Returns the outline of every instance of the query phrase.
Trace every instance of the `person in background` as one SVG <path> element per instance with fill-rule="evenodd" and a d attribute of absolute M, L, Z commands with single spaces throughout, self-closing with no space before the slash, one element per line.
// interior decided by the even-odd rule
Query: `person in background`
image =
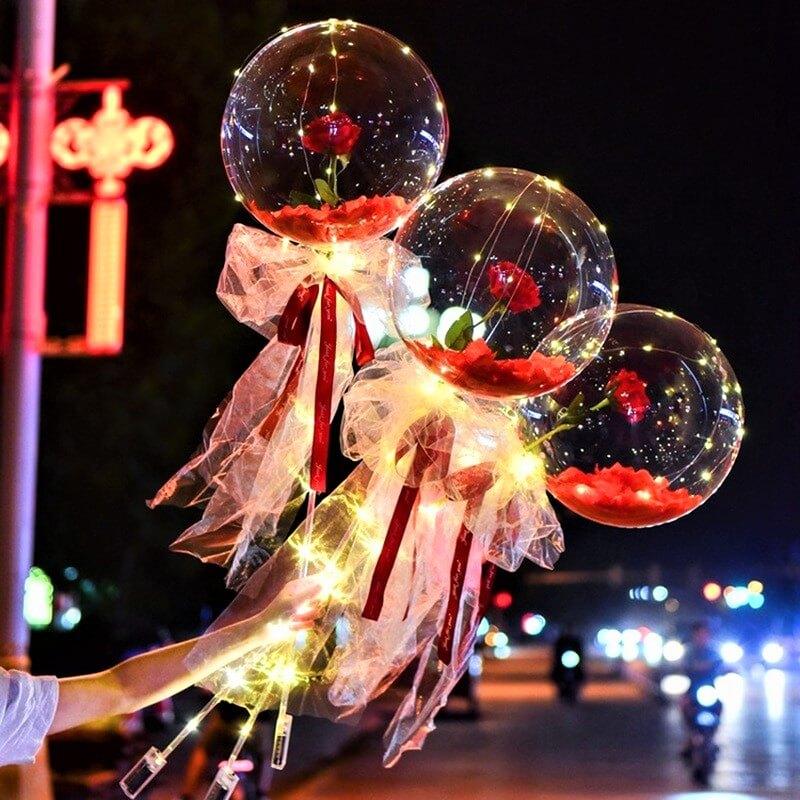
<path fill-rule="evenodd" d="M 681 702 L 681 707 L 687 731 L 687 739 L 680 753 L 682 758 L 689 759 L 692 749 L 692 717 L 695 711 L 696 694 L 699 687 L 707 685 L 714 686 L 715 680 L 725 672 L 724 664 L 717 650 L 712 644 L 712 631 L 707 621 L 698 621 L 692 624 L 689 643 L 687 644 L 682 664 L 682 670 L 690 682 L 689 687 Z"/>
<path fill-rule="evenodd" d="M 710 627 L 706 621 L 694 622 L 691 628 L 691 637 L 686 649 L 683 661 L 683 669 L 690 682 L 689 694 L 702 685 L 713 684 L 716 678 L 720 676 L 724 670 L 723 662 L 717 650 L 712 644 L 712 635 Z"/>
<path fill-rule="evenodd" d="M 206 635 L 206 646 L 218 639 L 218 650 L 200 666 L 187 666 L 186 659 L 199 639 L 193 639 L 141 654 L 100 673 L 69 678 L 37 677 L 23 672 L 0 670 L 0 765 L 32 763 L 46 735 L 62 731 L 113 715 L 132 713 L 183 690 L 259 646 L 265 636 L 265 627 L 256 617 L 225 627 Z M 289 617 L 293 628 L 300 630 L 311 627 L 319 612 L 319 605 L 314 602 L 320 588 L 311 578 L 289 582 L 269 608 L 269 618 Z"/>
<path fill-rule="evenodd" d="M 567 702 L 573 702 L 577 699 L 585 679 L 583 651 L 583 643 L 581 637 L 573 631 L 571 625 L 565 624 L 553 647 L 553 656 L 551 672 L 551 678 L 556 685 L 560 698 Z"/>

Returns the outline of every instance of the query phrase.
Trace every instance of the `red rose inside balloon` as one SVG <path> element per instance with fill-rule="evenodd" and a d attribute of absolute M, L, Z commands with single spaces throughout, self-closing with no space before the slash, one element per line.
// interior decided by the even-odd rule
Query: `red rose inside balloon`
<path fill-rule="evenodd" d="M 509 261 L 493 264 L 488 268 L 489 288 L 492 295 L 499 301 L 506 301 L 506 308 L 513 313 L 518 313 L 534 309 L 541 304 L 539 288 L 534 280 L 523 270 L 515 264 Z"/>
<path fill-rule="evenodd" d="M 380 30 L 353 22 L 332 19 L 291 28 L 267 42 L 239 72 L 228 99 L 222 123 L 222 152 L 227 174 L 238 198 L 251 213 L 275 233 L 312 246 L 371 240 L 389 232 L 404 219 L 412 205 L 433 186 L 443 163 L 448 130 L 443 98 L 429 70 L 403 43 Z"/>
<path fill-rule="evenodd" d="M 641 422 L 650 406 L 650 400 L 646 392 L 647 383 L 641 379 L 635 371 L 620 368 L 611 378 L 606 388 L 610 393 L 610 399 L 615 409 L 625 414 L 630 422 L 634 424 Z"/>
<path fill-rule="evenodd" d="M 301 140 L 304 147 L 314 152 L 332 154 L 337 156 L 350 155 L 358 140 L 362 129 L 345 112 L 338 111 L 318 118 L 306 125 Z"/>
<path fill-rule="evenodd" d="M 502 168 L 486 168 L 461 175 L 441 185 L 417 204 L 398 232 L 395 242 L 418 258 L 417 262 L 390 274 L 390 300 L 398 334 L 425 366 L 459 387 L 480 395 L 520 399 L 552 392 L 571 379 L 588 364 L 610 328 L 616 292 L 614 258 L 602 226 L 580 200 L 555 181 L 521 170 Z"/>

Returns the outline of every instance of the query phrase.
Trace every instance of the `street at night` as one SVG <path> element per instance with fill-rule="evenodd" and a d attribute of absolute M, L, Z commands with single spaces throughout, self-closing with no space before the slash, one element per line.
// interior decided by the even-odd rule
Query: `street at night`
<path fill-rule="evenodd" d="M 800 18 L 788 0 L 605 2 L 417 0 L 0 0 L 0 729 L 0 800 L 797 800 L 800 796 L 800 534 L 798 375 L 797 127 L 790 115 Z"/>
<path fill-rule="evenodd" d="M 588 685 L 584 700 L 571 707 L 557 702 L 553 688 L 544 680 L 526 678 L 533 666 L 523 656 L 503 662 L 488 661 L 480 691 L 483 715 L 478 722 L 446 720 L 439 724 L 420 753 L 409 753 L 389 772 L 380 765 L 380 742 L 374 739 L 292 791 L 277 795 L 283 800 L 378 800 L 401 797 L 410 800 L 513 800 L 524 798 L 543 800 L 586 800 L 599 797 L 610 800 L 684 800 L 699 796 L 743 800 L 749 798 L 796 798 L 800 767 L 796 757 L 800 736 L 800 687 L 795 679 L 776 669 L 760 677 L 726 679 L 724 716 L 719 735 L 720 757 L 709 793 L 696 794 L 679 754 L 684 734 L 678 708 L 644 697 L 634 683 L 602 680 Z"/>

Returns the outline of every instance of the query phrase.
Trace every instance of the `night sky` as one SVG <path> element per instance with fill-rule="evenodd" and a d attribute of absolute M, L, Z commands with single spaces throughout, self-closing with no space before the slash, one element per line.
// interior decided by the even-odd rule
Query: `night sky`
<path fill-rule="evenodd" d="M 663 563 L 680 564 L 698 559 L 710 566 L 718 562 L 736 568 L 749 561 L 773 563 L 786 555 L 797 534 L 797 416 L 791 411 L 798 349 L 795 278 L 799 254 L 793 217 L 798 208 L 796 153 L 791 147 L 786 87 L 788 43 L 798 29 L 785 2 L 720 4 L 603 2 L 393 3 L 337 3 L 337 14 L 380 26 L 409 42 L 424 58 L 441 85 L 450 113 L 451 135 L 445 177 L 486 165 L 516 166 L 558 178 L 582 198 L 607 225 L 619 267 L 622 302 L 641 302 L 675 311 L 716 337 L 744 388 L 747 433 L 738 462 L 721 490 L 699 511 L 671 525 L 632 534 L 585 523 L 563 510 L 568 547 L 560 566 Z M 326 16 L 331 3 L 290 3 L 289 22 Z"/>
<path fill-rule="evenodd" d="M 192 451 L 208 413 L 262 344 L 218 306 L 213 292 L 231 223 L 252 221 L 233 203 L 218 155 L 217 127 L 234 69 L 280 25 L 336 16 L 378 25 L 410 44 L 430 66 L 445 95 L 452 125 L 445 177 L 486 165 L 515 166 L 557 178 L 585 201 L 606 224 L 620 270 L 621 301 L 657 305 L 691 320 L 714 336 L 736 371 L 744 392 L 747 434 L 734 471 L 716 495 L 698 511 L 671 525 L 639 532 L 605 529 L 560 510 L 568 542 L 562 568 L 621 564 L 678 567 L 698 561 L 730 581 L 760 565 L 773 570 L 800 558 L 797 540 L 797 390 L 798 172 L 789 119 L 790 47 L 799 29 L 789 2 L 430 2 L 156 3 L 62 3 L 58 57 L 73 64 L 73 77 L 128 75 L 133 81 L 127 104 L 137 114 L 152 113 L 167 119 L 176 131 L 177 153 L 165 168 L 130 180 L 131 234 L 126 353 L 116 360 L 50 362 L 46 367 L 37 559 L 56 569 L 72 556 L 89 575 L 110 577 L 148 619 L 165 611 L 158 589 L 166 579 L 184 596 L 177 605 L 185 617 L 201 604 L 192 594 L 222 583 L 222 573 L 165 550 L 188 516 L 144 510 L 143 501 Z M 62 217 L 54 221 L 50 305 L 53 325 L 70 326 L 63 298 L 82 287 L 81 262 L 82 234 Z"/>

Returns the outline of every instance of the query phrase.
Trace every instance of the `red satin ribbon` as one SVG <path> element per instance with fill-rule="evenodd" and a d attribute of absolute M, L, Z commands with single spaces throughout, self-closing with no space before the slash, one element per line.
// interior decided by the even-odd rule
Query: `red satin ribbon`
<path fill-rule="evenodd" d="M 465 578 L 473 535 L 468 525 L 480 508 L 486 493 L 494 483 L 494 470 L 492 462 L 486 462 L 463 469 L 448 476 L 444 482 L 444 487 L 449 499 L 454 501 L 467 500 L 460 530 L 456 542 L 451 567 L 450 582 L 447 606 L 439 638 L 438 653 L 440 660 L 447 665 L 451 663 L 456 620 L 460 609 Z"/>
<path fill-rule="evenodd" d="M 482 575 L 480 592 L 479 597 L 478 609 L 471 628 L 468 635 L 463 637 L 460 642 L 459 658 L 463 661 L 467 656 L 469 651 L 473 648 L 478 628 L 487 611 L 492 588 L 496 574 L 497 568 L 495 564 L 490 562 L 484 562 L 482 566 Z"/>
<path fill-rule="evenodd" d="M 314 418 L 309 487 L 317 492 L 324 492 L 326 488 L 333 382 L 335 373 L 337 324 L 336 315 L 336 295 L 340 294 L 352 311 L 355 325 L 354 348 L 357 365 L 363 366 L 374 359 L 374 353 L 358 299 L 355 295 L 345 292 L 326 275 L 322 283 L 322 294 L 320 306 L 321 321 L 317 378 L 315 390 Z M 271 435 L 280 414 L 296 391 L 301 369 L 304 364 L 312 314 L 320 291 L 319 283 L 310 283 L 311 275 L 294 289 L 278 321 L 278 341 L 301 348 L 281 399 L 261 427 Z"/>
<path fill-rule="evenodd" d="M 438 657 L 444 664 L 449 665 L 451 661 L 456 619 L 459 611 L 463 589 L 473 537 L 472 533 L 463 521 L 456 542 L 451 567 L 449 592 L 447 607 L 438 643 Z"/>
<path fill-rule="evenodd" d="M 376 562 L 362 616 L 367 619 L 377 620 L 382 610 L 387 582 L 396 561 L 412 511 L 418 499 L 421 484 L 427 472 L 433 468 L 439 476 L 447 473 L 454 432 L 452 420 L 433 412 L 414 423 L 407 432 L 396 453 L 396 460 L 402 458 L 413 445 L 415 449 L 411 465 L 398 497 L 381 551 Z"/>
<path fill-rule="evenodd" d="M 411 513 L 419 495 L 420 487 L 403 485 L 400 491 L 381 551 L 374 569 L 367 599 L 362 614 L 365 619 L 377 620 L 383 607 L 386 585 L 397 558 Z"/>
<path fill-rule="evenodd" d="M 496 575 L 497 567 L 494 563 L 489 562 L 485 562 L 482 567 L 482 579 L 479 600 L 479 608 L 476 626 L 480 623 L 480 619 L 484 616 L 487 610 L 494 581 Z"/>
<path fill-rule="evenodd" d="M 266 439 L 270 439 L 285 409 L 296 396 L 299 380 L 305 361 L 305 353 L 303 348 L 297 355 L 287 378 L 283 391 L 262 423 L 259 429 L 259 434 Z"/>
<path fill-rule="evenodd" d="M 335 368 L 337 324 L 336 313 L 336 285 L 326 276 L 323 282 L 322 296 L 320 309 L 321 325 L 319 348 L 319 356 L 314 406 L 314 421 L 309 484 L 315 492 L 325 492 L 326 484 L 333 384 Z"/>

